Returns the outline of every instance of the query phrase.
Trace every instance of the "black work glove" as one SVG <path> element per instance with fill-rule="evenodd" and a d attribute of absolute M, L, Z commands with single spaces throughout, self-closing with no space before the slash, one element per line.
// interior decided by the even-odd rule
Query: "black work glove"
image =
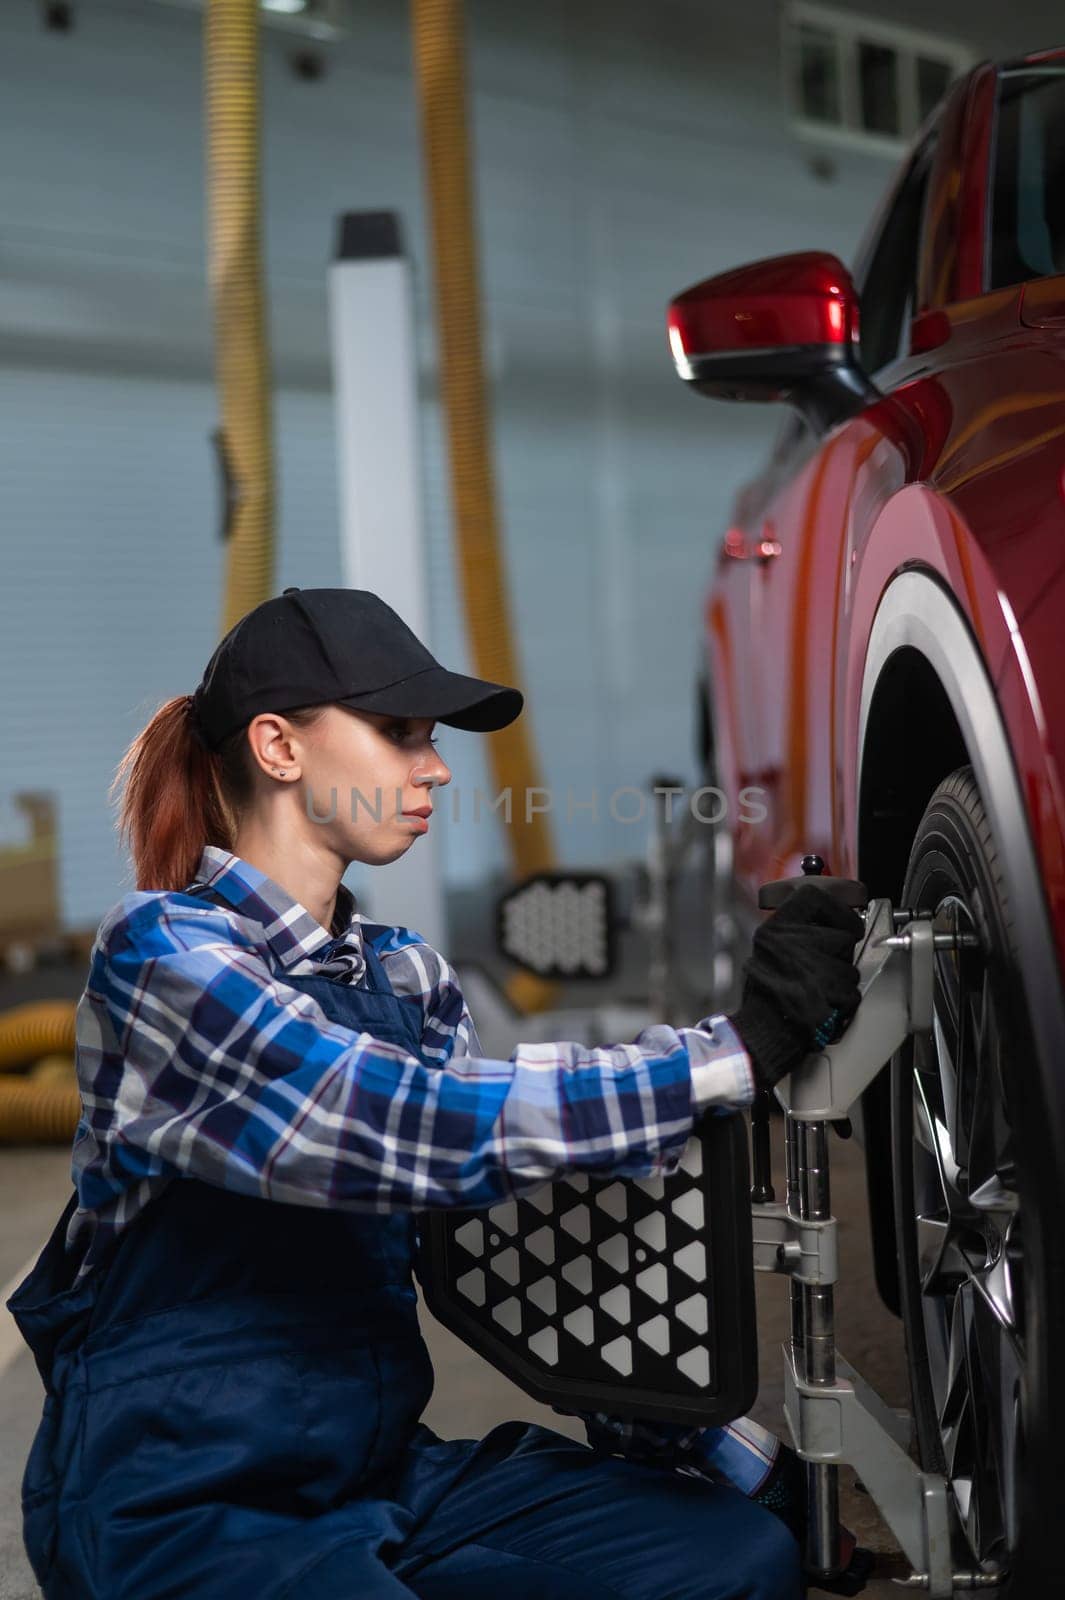
<path fill-rule="evenodd" d="M 860 998 L 858 970 L 853 961 L 854 948 L 865 932 L 861 917 L 825 891 L 811 884 L 798 886 L 777 911 L 765 920 L 753 935 L 752 954 L 743 968 L 744 984 L 739 1009 L 729 1017 L 750 1056 L 758 1088 L 770 1088 L 799 1064 L 806 1054 L 837 1039 L 856 1011 Z"/>

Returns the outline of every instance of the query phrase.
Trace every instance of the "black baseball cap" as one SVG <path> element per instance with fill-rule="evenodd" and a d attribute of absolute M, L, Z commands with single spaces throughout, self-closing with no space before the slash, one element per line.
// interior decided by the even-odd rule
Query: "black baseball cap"
<path fill-rule="evenodd" d="M 213 750 L 260 712 L 281 712 L 327 703 L 404 717 L 423 717 L 469 731 L 494 731 L 512 722 L 521 712 L 525 698 L 518 689 L 450 671 L 440 665 L 398 614 L 376 594 L 360 589 L 291 587 L 249 611 L 219 642 L 192 697 L 193 721 L 204 743 Z"/>

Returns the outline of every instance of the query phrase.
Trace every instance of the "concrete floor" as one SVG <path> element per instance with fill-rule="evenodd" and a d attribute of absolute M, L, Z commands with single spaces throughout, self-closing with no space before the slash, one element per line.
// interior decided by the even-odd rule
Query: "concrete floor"
<path fill-rule="evenodd" d="M 48 1234 L 69 1193 L 69 1154 L 65 1149 L 0 1150 L 0 1283 L 7 1286 L 0 1298 L 0 1600 L 35 1600 L 39 1595 L 22 1548 L 18 1489 L 24 1462 L 40 1413 L 42 1389 L 32 1360 L 2 1304 Z M 842 1279 L 836 1291 L 841 1351 L 894 1407 L 905 1407 L 908 1394 L 900 1328 L 877 1299 L 868 1252 L 868 1228 L 862 1153 L 855 1143 L 832 1140 L 833 1211 L 839 1220 Z M 424 1313 L 424 1324 L 437 1375 L 436 1390 L 425 1420 L 443 1436 L 477 1436 L 505 1418 L 524 1418 L 581 1437 L 581 1430 L 525 1396 Z M 753 1415 L 784 1436 L 779 1349 L 787 1324 L 787 1289 L 782 1279 L 758 1276 L 761 1389 Z M 900 1593 L 889 1580 L 910 1570 L 866 1495 L 857 1491 L 849 1468 L 840 1473 L 843 1518 L 867 1546 L 878 1552 L 877 1577 L 863 1593 L 876 1600 Z M 71 988 L 69 975 L 43 973 L 19 980 L 19 1000 L 35 994 L 80 993 L 80 979 Z M 7 983 L 0 982 L 0 1009 L 16 1000 Z M 497 1046 L 487 1025 L 481 1030 L 486 1053 L 495 1053 Z M 630 1039 L 640 1024 L 634 1012 L 631 1027 L 613 1036 Z M 574 1029 L 538 1037 L 575 1037 Z M 811 1600 L 822 1592 L 810 1589 Z"/>

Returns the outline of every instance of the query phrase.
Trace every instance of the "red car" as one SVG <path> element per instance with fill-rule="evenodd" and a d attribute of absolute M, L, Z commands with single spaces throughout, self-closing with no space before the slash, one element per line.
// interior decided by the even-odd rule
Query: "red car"
<path fill-rule="evenodd" d="M 697 390 L 718 398 L 789 402 L 789 418 L 761 474 L 740 491 L 707 597 L 703 729 L 708 778 L 728 795 L 758 788 L 766 820 L 731 823 L 731 887 L 748 917 L 761 882 L 796 873 L 807 851 L 894 902 L 978 935 L 976 947 L 937 955 L 935 1027 L 887 1066 L 862 1103 L 879 1287 L 905 1325 L 921 1463 L 948 1476 L 958 1516 L 959 1559 L 1011 1574 L 999 1592 L 1023 1600 L 1045 1594 L 1024 1573 L 1065 1573 L 1065 1555 L 1047 1557 L 1065 1526 L 1065 1187 L 1065 49 L 978 68 L 956 86 L 917 135 L 849 271 L 833 255 L 809 252 L 758 262 L 698 284 L 671 302 L 668 335 L 678 373 Z"/>

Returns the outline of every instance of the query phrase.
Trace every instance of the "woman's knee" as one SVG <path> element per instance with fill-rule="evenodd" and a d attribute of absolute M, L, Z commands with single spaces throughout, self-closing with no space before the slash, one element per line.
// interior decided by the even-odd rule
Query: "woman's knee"
<path fill-rule="evenodd" d="M 699 1528 L 699 1535 L 688 1543 L 688 1559 L 691 1565 L 683 1592 L 685 1599 L 702 1600 L 709 1595 L 715 1600 L 800 1600 L 803 1593 L 803 1564 L 798 1541 L 778 1517 L 730 1487 L 706 1486 L 704 1503 L 688 1507 L 694 1514 L 693 1531 Z"/>
<path fill-rule="evenodd" d="M 735 1600 L 801 1600 L 803 1585 L 801 1551 L 797 1540 L 780 1518 L 766 1509 L 751 1502 L 748 1510 L 755 1515 L 748 1522 L 744 1532 L 745 1547 L 751 1556 L 746 1588 L 737 1591 Z"/>

